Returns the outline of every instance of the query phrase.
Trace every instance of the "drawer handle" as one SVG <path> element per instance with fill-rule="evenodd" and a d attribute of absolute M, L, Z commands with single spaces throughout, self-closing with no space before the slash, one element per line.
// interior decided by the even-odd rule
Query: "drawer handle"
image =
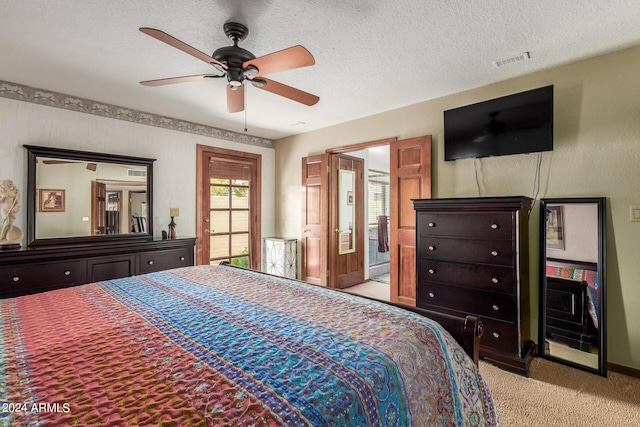
<path fill-rule="evenodd" d="M 496 284 L 499 283 L 499 279 L 496 277 L 494 277 L 491 279 L 492 283 Z"/>
<path fill-rule="evenodd" d="M 428 271 L 429 274 L 435 274 L 435 270 L 432 268 L 431 267 Z"/>
<path fill-rule="evenodd" d="M 182 256 L 178 259 L 181 261 L 184 261 L 185 260 L 184 256 Z"/>
<path fill-rule="evenodd" d="M 495 251 L 491 251 L 491 255 L 495 257 L 499 255 L 499 252 L 494 250 Z"/>
<path fill-rule="evenodd" d="M 66 276 L 70 276 L 71 272 L 69 270 L 65 270 L 67 271 L 64 271 L 64 275 Z"/>
<path fill-rule="evenodd" d="M 491 228 L 495 230 L 496 229 L 499 227 L 498 224 L 493 223 L 492 225 L 491 223 Z"/>
<path fill-rule="evenodd" d="M 499 306 L 494 304 L 492 307 L 494 311 L 498 311 L 499 310 Z"/>
<path fill-rule="evenodd" d="M 429 292 L 428 295 L 430 298 L 434 298 L 435 297 L 435 293 L 431 292 Z"/>
<path fill-rule="evenodd" d="M 18 282 L 20 279 L 20 277 L 19 276 L 15 276 L 12 278 L 14 282 Z"/>
<path fill-rule="evenodd" d="M 500 333 L 496 331 L 497 332 L 493 332 L 492 335 L 493 337 L 497 339 L 498 338 L 499 338 L 501 334 Z"/>
<path fill-rule="evenodd" d="M 154 263 L 154 261 L 153 260 L 149 260 L 148 263 L 148 265 L 153 265 Z"/>
<path fill-rule="evenodd" d="M 435 227 L 436 225 L 436 223 L 432 222 L 431 222 L 427 225 L 430 227 Z"/>
<path fill-rule="evenodd" d="M 435 250 L 435 246 L 430 245 L 429 247 L 428 245 L 428 249 L 431 251 L 434 251 Z"/>

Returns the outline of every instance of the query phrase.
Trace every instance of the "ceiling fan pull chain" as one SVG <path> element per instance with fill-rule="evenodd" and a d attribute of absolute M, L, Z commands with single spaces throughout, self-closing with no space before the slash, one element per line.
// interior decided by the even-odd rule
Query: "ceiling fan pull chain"
<path fill-rule="evenodd" d="M 245 99 L 244 118 L 244 131 L 247 132 L 247 89 L 248 84 L 244 84 L 244 95 Z"/>

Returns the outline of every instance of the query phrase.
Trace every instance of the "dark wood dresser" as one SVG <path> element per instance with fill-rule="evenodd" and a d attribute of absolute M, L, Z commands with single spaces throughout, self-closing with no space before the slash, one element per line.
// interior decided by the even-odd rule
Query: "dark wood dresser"
<path fill-rule="evenodd" d="M 530 339 L 528 244 L 528 216 L 532 206 L 532 199 L 521 196 L 513 197 L 457 198 L 447 199 L 426 199 L 414 200 L 417 225 L 417 273 L 416 306 L 456 315 L 470 314 L 480 317 L 484 326 L 484 333 L 481 339 L 480 356 L 509 371 L 527 375 L 534 347 Z"/>
<path fill-rule="evenodd" d="M 182 238 L 173 240 L 153 240 L 85 245 L 79 244 L 0 251 L 0 298 L 12 297 L 93 282 L 194 265 L 194 252 L 195 238 Z"/>

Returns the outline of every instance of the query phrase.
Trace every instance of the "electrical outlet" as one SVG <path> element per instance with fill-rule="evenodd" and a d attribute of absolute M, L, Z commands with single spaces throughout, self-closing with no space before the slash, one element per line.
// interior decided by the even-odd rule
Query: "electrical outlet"
<path fill-rule="evenodd" d="M 630 221 L 633 222 L 640 222 L 640 206 L 630 206 Z"/>

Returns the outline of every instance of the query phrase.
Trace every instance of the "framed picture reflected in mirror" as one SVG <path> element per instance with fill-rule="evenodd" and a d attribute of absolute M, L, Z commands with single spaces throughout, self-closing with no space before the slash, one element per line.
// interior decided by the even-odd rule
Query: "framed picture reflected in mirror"
<path fill-rule="evenodd" d="M 65 212 L 65 189 L 39 189 L 39 208 L 40 212 Z"/>
<path fill-rule="evenodd" d="M 547 206 L 546 213 L 546 248 L 565 250 L 564 240 L 563 215 L 563 210 L 562 206 Z"/>

